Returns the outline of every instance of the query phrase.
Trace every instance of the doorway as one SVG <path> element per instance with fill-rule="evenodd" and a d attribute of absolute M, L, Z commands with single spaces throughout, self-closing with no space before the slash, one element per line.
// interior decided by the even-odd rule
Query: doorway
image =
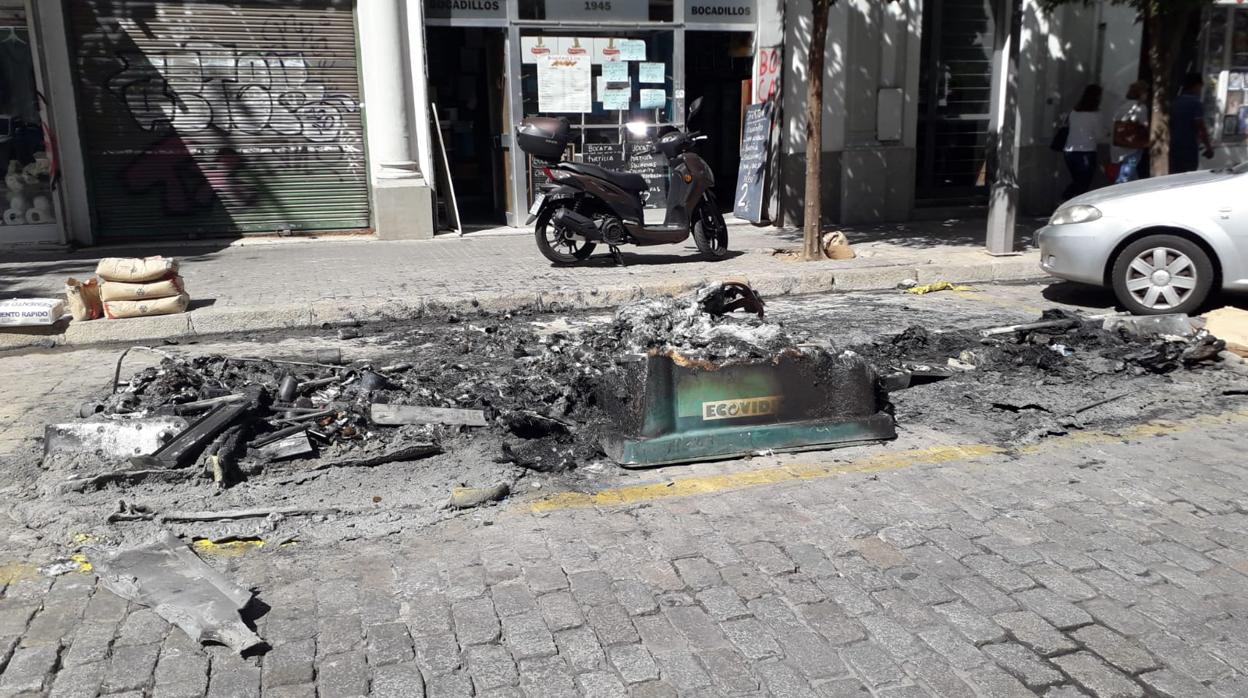
<path fill-rule="evenodd" d="M 986 158 L 990 111 L 994 24 L 991 0 L 950 0 L 925 3 L 923 16 L 917 149 L 920 166 L 916 169 L 916 206 L 982 203 L 986 199 L 989 176 Z"/>
<path fill-rule="evenodd" d="M 445 152 L 454 198 L 446 188 L 445 177 L 440 177 L 437 194 L 438 218 L 443 221 L 458 217 L 461 227 L 476 228 L 505 225 L 508 202 L 505 162 L 501 136 L 506 130 L 506 112 L 504 63 L 506 30 L 477 27 L 439 27 L 426 33 L 430 102 L 436 106 L 440 140 Z M 435 170 L 442 170 L 441 153 L 435 153 Z"/>
<path fill-rule="evenodd" d="M 749 80 L 752 74 L 752 32 L 690 31 L 686 33 L 685 54 L 687 102 L 702 96 L 701 111 L 690 128 L 705 133 L 709 138 L 704 142 L 699 151 L 712 170 L 715 180 L 714 192 L 721 209 L 726 212 L 732 209 L 739 164 L 741 128 L 744 111 L 750 102 Z"/>

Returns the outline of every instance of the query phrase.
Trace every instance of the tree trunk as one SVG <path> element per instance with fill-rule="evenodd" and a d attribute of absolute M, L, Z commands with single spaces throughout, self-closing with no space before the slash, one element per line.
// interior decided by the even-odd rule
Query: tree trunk
<path fill-rule="evenodd" d="M 1191 6 L 1185 4 L 1168 11 L 1158 11 L 1162 3 L 1150 3 L 1146 8 L 1146 26 L 1149 33 L 1149 60 L 1152 83 L 1150 130 L 1150 176 L 1161 176 L 1169 174 L 1169 159 L 1171 126 L 1169 108 L 1174 95 L 1171 77 L 1174 61 L 1180 49 L 1192 11 Z"/>
<path fill-rule="evenodd" d="M 831 0 L 812 0 L 812 29 L 807 63 L 808 85 L 806 100 L 807 121 L 806 128 L 806 164 L 804 222 L 804 258 L 809 261 L 823 258 L 821 246 L 822 218 L 821 179 L 823 83 L 828 11 Z"/>

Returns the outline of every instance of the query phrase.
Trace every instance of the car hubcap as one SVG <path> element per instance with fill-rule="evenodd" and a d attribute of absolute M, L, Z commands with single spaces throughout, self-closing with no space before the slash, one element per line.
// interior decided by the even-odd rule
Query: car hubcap
<path fill-rule="evenodd" d="M 1138 302 L 1151 309 L 1166 309 L 1178 306 L 1189 297 L 1196 285 L 1197 280 L 1195 266 L 1188 256 L 1172 248 L 1159 247 L 1144 251 L 1131 262 L 1127 272 L 1126 288 Z"/>

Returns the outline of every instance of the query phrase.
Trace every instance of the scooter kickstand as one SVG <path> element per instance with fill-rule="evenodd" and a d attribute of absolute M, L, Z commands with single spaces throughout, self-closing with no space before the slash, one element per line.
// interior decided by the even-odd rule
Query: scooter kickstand
<path fill-rule="evenodd" d="M 618 246 L 612 245 L 608 247 L 610 247 L 610 251 L 617 266 L 623 267 L 625 264 L 622 254 Z"/>

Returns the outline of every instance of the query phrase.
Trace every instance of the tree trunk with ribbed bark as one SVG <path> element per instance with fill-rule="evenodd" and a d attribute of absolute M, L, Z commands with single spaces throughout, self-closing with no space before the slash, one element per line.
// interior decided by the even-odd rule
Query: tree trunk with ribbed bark
<path fill-rule="evenodd" d="M 833 0 L 812 0 L 812 24 L 807 66 L 808 80 L 806 102 L 806 167 L 804 217 L 804 258 L 809 261 L 823 258 L 821 246 L 822 219 L 821 178 L 823 84 L 828 12 Z"/>

